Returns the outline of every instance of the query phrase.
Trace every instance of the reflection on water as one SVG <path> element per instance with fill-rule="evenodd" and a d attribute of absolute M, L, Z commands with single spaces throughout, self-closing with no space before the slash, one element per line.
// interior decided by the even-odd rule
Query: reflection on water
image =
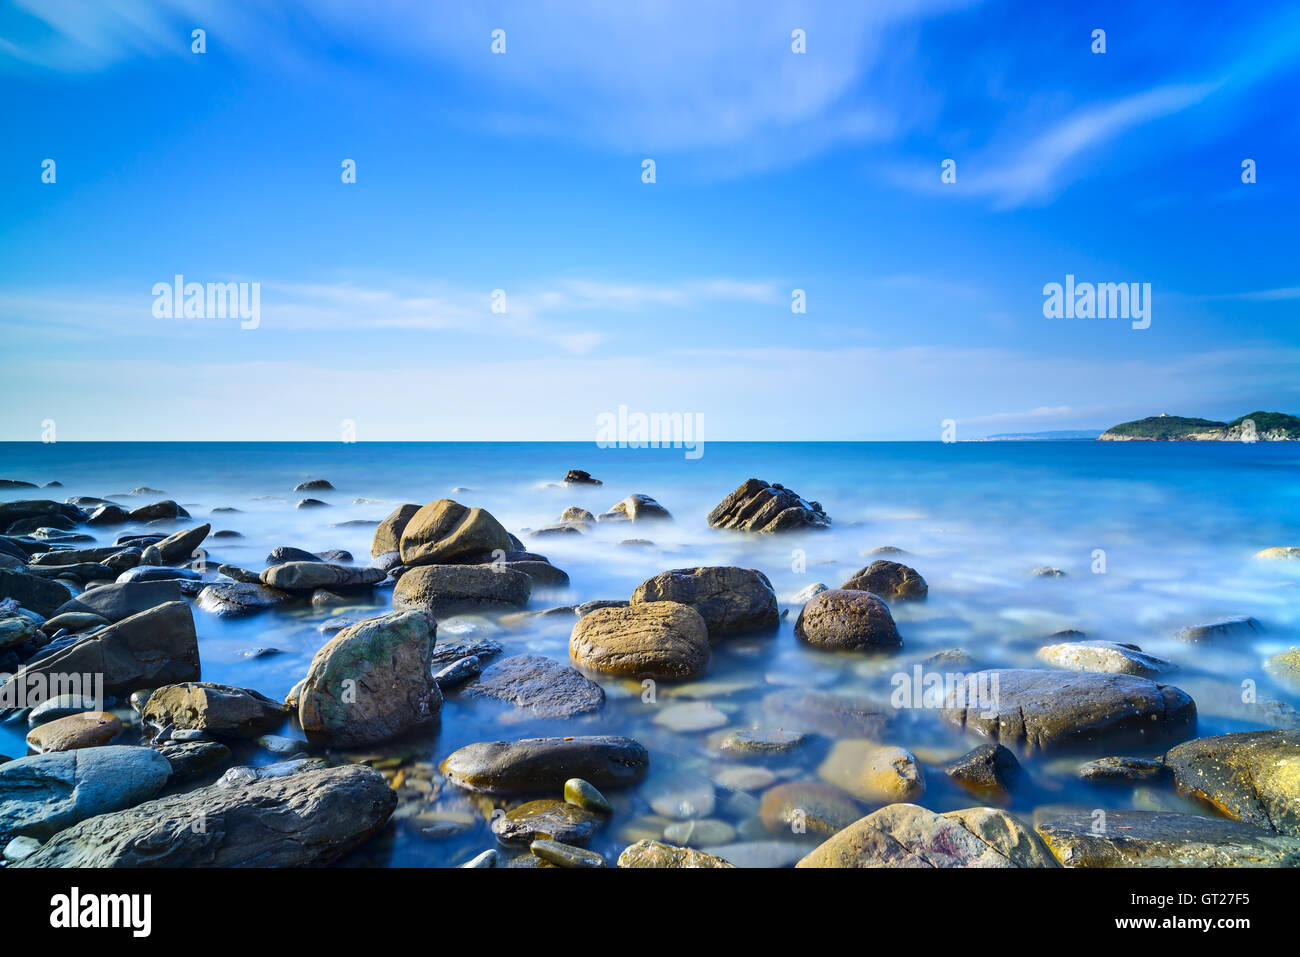
<path fill-rule="evenodd" d="M 676 450 L 600 450 L 589 444 L 370 445 L 263 444 L 0 445 L 0 477 L 64 483 L 50 492 L 6 490 L 3 498 L 115 496 L 141 485 L 163 490 L 201 520 L 243 536 L 208 540 L 209 560 L 260 569 L 271 547 L 343 548 L 368 561 L 371 525 L 399 504 L 448 497 L 485 508 L 571 576 L 570 588 L 535 591 L 529 609 L 628 596 L 641 581 L 667 568 L 722 564 L 759 568 L 771 579 L 784 610 L 797 592 L 817 580 L 833 587 L 870 560 L 869 549 L 897 546 L 930 584 L 928 602 L 892 606 L 905 648 L 886 659 L 815 651 L 796 643 L 792 631 L 797 605 L 772 635 L 733 638 L 720 645 L 704 681 L 660 686 L 655 703 L 644 702 L 640 684 L 598 677 L 609 699 L 599 716 L 559 722 L 520 719 L 512 707 L 450 695 L 437 732 L 361 754 L 400 779 L 400 821 L 348 860 L 350 864 L 451 865 L 496 844 L 485 825 L 491 802 L 460 793 L 433 770 L 448 753 L 472 741 L 554 734 L 622 733 L 635 737 L 651 750 L 652 777 L 636 790 L 612 793 L 614 816 L 590 845 L 611 860 L 632 839 L 661 836 L 673 821 L 656 813 L 648 799 L 673 789 L 715 805 L 701 834 L 741 841 L 796 841 L 792 834 L 767 832 L 757 817 L 758 798 L 773 782 L 815 780 L 831 739 L 818 735 L 791 753 L 741 761 L 718 750 L 718 737 L 728 729 L 781 723 L 762 701 L 779 689 L 822 689 L 889 701 L 892 676 L 937 652 L 961 647 L 979 666 L 1041 666 L 1033 652 L 1054 632 L 1075 628 L 1094 638 L 1134 643 L 1181 666 L 1168 680 L 1190 692 L 1200 706 L 1200 735 L 1286 723 L 1300 697 L 1265 674 L 1263 659 L 1300 641 L 1300 575 L 1286 563 L 1250 563 L 1249 556 L 1265 546 L 1300 544 L 1300 450 L 1290 444 L 1082 443 L 710 444 L 696 461 Z M 204 677 L 284 697 L 324 640 L 317 626 L 330 616 L 378 614 L 391 606 L 391 593 L 378 589 L 370 602 L 224 621 L 196 610 Z M 749 475 L 784 484 L 824 505 L 835 524 L 829 531 L 782 537 L 748 537 L 708 529 L 704 516 Z M 1190 807 L 1168 793 L 1145 787 L 1100 791 L 1077 782 L 1075 758 L 1025 759 L 1029 780 L 1007 807 L 1028 816 L 1037 804 L 1066 800 L 1106 808 Z M 913 751 L 926 769 L 927 791 L 919 803 L 944 811 L 979 803 L 951 785 L 936 766 L 978 743 L 941 723 L 930 709 L 903 711 L 881 737 Z M 566 661 L 571 617 L 512 620 L 485 613 L 440 621 L 439 640 L 493 637 L 511 654 L 530 652 Z M 671 526 L 599 526 L 589 535 L 530 541 L 522 530 L 553 522 L 568 505 L 603 512 L 631 491 L 651 494 L 677 518 Z M 1266 630 L 1224 646 L 1187 645 L 1171 637 L 1183 625 L 1233 615 L 1253 615 Z M 728 722 L 719 729 L 681 732 L 654 722 L 668 707 L 690 701 L 710 701 Z M 293 485 L 309 477 L 327 477 L 338 491 L 309 493 L 332 507 L 298 510 Z M 550 487 L 571 468 L 585 468 L 606 484 L 598 488 Z M 0 753 L 24 754 L 23 726 L 2 725 Z M 1242 682 L 1253 681 L 1266 707 L 1242 702 Z M 236 758 L 264 764 L 276 757 L 247 746 Z M 757 849 L 778 863 L 793 853 L 779 844 Z M 102 544 L 131 529 L 89 529 Z M 1040 565 L 1063 569 L 1065 578 L 1033 577 Z M 619 545 L 632 537 L 652 539 L 653 546 Z"/>

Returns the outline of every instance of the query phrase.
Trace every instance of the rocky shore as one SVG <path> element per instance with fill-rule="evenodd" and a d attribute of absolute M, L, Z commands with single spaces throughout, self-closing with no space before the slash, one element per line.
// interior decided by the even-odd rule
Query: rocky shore
<path fill-rule="evenodd" d="M 129 867 L 320 866 L 342 860 L 378 865 L 408 838 L 446 849 L 445 863 L 468 867 L 957 867 L 1300 866 L 1300 715 L 1282 701 L 1242 730 L 1205 734 L 1201 715 L 1233 712 L 1196 665 L 1199 648 L 1236 648 L 1246 658 L 1267 624 L 1248 616 L 1189 622 L 1170 639 L 1186 653 L 1165 656 L 1076 632 L 1045 634 L 1011 661 L 997 645 L 917 656 L 908 643 L 946 581 L 923 577 L 924 558 L 880 547 L 836 588 L 820 583 L 780 595 L 766 571 L 738 564 L 667 567 L 653 540 L 681 522 L 697 524 L 741 556 L 779 535 L 795 549 L 833 526 L 826 508 L 786 487 L 750 477 L 705 514 L 677 514 L 636 490 L 603 509 L 573 506 L 513 532 L 486 509 L 449 498 L 399 504 L 373 526 L 369 560 L 277 542 L 259 568 L 210 558 L 240 534 L 191 517 L 194 508 L 137 488 L 147 503 L 131 507 L 125 496 L 0 502 L 0 721 L 24 732 L 27 754 L 0 755 L 0 849 L 5 867 Z M 311 651 L 285 698 L 206 678 L 204 663 L 224 622 L 310 621 Z M 595 530 L 624 529 L 613 548 L 645 578 L 632 592 L 565 606 L 548 600 L 574 585 L 568 572 L 531 547 L 595 546 Z M 756 685 L 737 664 L 776 647 L 838 669 L 828 681 L 769 666 Z M 1300 649 L 1256 661 L 1283 687 L 1300 687 Z M 1300 547 L 1260 542 L 1257 568 L 1289 574 Z M 316 477 L 291 490 L 321 497 L 300 501 L 324 515 L 335 484 Z M 601 480 L 575 468 L 552 488 L 603 495 Z M 1025 583 L 1070 588 L 1057 569 L 1039 569 Z M 547 653 L 537 634 L 567 634 L 567 655 Z M 230 507 L 205 505 L 214 520 L 238 522 Z M 13 495 L 30 487 L 13 478 L 0 485 Z M 247 654 L 273 659 L 279 649 L 259 646 Z"/>

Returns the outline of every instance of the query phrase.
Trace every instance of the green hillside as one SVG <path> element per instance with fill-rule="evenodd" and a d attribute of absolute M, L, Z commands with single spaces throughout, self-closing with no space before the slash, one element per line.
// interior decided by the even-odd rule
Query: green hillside
<path fill-rule="evenodd" d="M 1237 426 L 1247 419 L 1252 420 L 1255 424 L 1257 432 L 1262 433 L 1278 430 L 1284 430 L 1291 433 L 1293 437 L 1300 437 L 1300 417 L 1283 413 L 1257 411 L 1238 418 L 1232 421 L 1228 426 Z"/>
<path fill-rule="evenodd" d="M 1190 417 L 1163 415 L 1149 417 L 1117 425 L 1105 431 L 1099 438 L 1104 441 L 1131 440 L 1157 440 L 1174 441 L 1183 440 L 1240 441 L 1243 437 L 1243 423 L 1248 420 L 1253 422 L 1255 436 L 1261 440 L 1300 440 L 1300 417 L 1284 413 L 1257 411 L 1226 422 Z"/>
<path fill-rule="evenodd" d="M 1227 423 L 1207 419 L 1165 415 L 1150 417 L 1120 424 L 1109 429 L 1103 435 L 1160 440 L 1175 440 L 1183 438 L 1192 433 L 1206 432 L 1228 428 Z"/>

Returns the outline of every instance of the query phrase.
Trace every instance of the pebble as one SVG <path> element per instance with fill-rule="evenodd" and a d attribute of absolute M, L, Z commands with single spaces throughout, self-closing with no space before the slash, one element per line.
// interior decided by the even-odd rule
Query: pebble
<path fill-rule="evenodd" d="M 564 798 L 566 802 L 588 811 L 596 811 L 606 813 L 611 812 L 612 808 L 607 798 L 593 785 L 581 778 L 569 778 L 565 783 L 563 790 Z"/>
<path fill-rule="evenodd" d="M 554 840 L 540 839 L 532 842 L 530 846 L 531 853 L 543 860 L 560 867 L 577 868 L 601 868 L 606 866 L 605 860 L 600 854 Z"/>

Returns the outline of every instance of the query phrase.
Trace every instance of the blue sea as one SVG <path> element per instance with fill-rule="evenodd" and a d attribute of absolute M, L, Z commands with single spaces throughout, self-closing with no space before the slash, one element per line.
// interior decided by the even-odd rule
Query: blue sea
<path fill-rule="evenodd" d="M 638 684 L 603 678 L 608 701 L 600 716 L 561 723 L 518 719 L 510 709 L 449 695 L 436 732 L 337 760 L 388 757 L 431 785 L 403 795 L 397 819 L 382 836 L 351 855 L 348 864 L 451 865 L 494 845 L 484 799 L 463 795 L 429 768 L 472 741 L 554 734 L 624 733 L 640 739 L 651 751 L 652 777 L 644 786 L 614 795 L 615 814 L 591 845 L 612 860 L 622 846 L 671 825 L 647 803 L 653 790 L 713 781 L 714 805 L 704 816 L 730 826 L 755 860 L 784 862 L 817 841 L 763 830 L 756 807 L 771 782 L 816 780 L 817 747 L 767 760 L 750 791 L 716 783 L 727 762 L 716 749 L 716 731 L 676 732 L 653 723 L 664 704 L 706 699 L 726 714 L 729 728 L 772 724 L 760 702 L 782 687 L 843 691 L 888 700 L 892 675 L 937 652 L 960 647 L 989 666 L 1044 667 L 1033 653 L 1047 635 L 1074 628 L 1093 638 L 1133 643 L 1180 665 L 1165 681 L 1186 689 L 1198 703 L 1200 734 L 1300 724 L 1300 693 L 1274 682 L 1261 666 L 1268 656 L 1300 643 L 1300 563 L 1251 562 L 1252 554 L 1269 546 L 1300 545 L 1300 445 L 1293 443 L 1113 443 L 1066 441 L 958 443 L 709 443 L 695 460 L 679 449 L 601 449 L 590 443 L 387 444 L 241 443 L 96 443 L 0 444 L 0 478 L 62 483 L 62 488 L 2 490 L 0 500 L 98 495 L 131 507 L 162 498 L 176 499 L 199 521 L 242 535 L 205 543 L 212 568 L 223 561 L 259 571 L 275 545 L 345 549 L 367 563 L 373 525 L 401 503 L 450 498 L 487 509 L 529 546 L 569 573 L 569 588 L 534 591 L 529 609 L 627 597 L 644 579 L 669 568 L 730 564 L 762 570 L 788 613 L 776 634 L 721 643 L 705 680 L 663 688 L 656 704 L 643 702 Z M 795 642 L 793 596 L 815 581 L 836 588 L 880 546 L 895 546 L 929 583 L 929 600 L 892 606 L 905 647 L 887 659 L 821 652 Z M 241 685 L 281 699 L 301 677 L 324 638 L 316 626 L 333 615 L 379 614 L 391 605 L 391 591 L 375 590 L 373 598 L 344 608 L 304 609 L 227 621 L 195 610 L 205 680 Z M 834 527 L 784 536 L 749 536 L 711 529 L 704 518 L 716 503 L 751 476 L 785 485 L 826 508 Z M 1075 758 L 1024 759 L 1029 781 L 1007 807 L 1030 818 L 1038 803 L 1069 801 L 1091 808 L 1173 808 L 1208 813 L 1165 791 L 1145 786 L 1097 791 L 1077 782 Z M 978 743 L 920 711 L 893 724 L 884 743 L 910 748 L 924 767 L 928 791 L 918 802 L 942 811 L 978 803 L 949 784 L 938 766 Z M 493 637 L 511 653 L 531 652 L 566 662 L 572 619 L 551 617 L 501 622 L 498 614 L 473 614 L 439 621 L 439 640 Z M 527 530 L 554 522 L 568 505 L 601 513 L 634 491 L 651 495 L 674 515 L 674 523 L 647 526 L 602 524 L 582 536 L 530 540 Z M 1185 644 L 1172 637 L 1183 626 L 1229 616 L 1253 616 L 1263 625 L 1258 634 L 1215 646 Z M 0 754 L 25 754 L 24 725 L 0 725 Z M 590 489 L 559 484 L 569 468 L 585 469 L 604 484 Z M 236 753 L 239 761 L 261 765 L 277 758 L 250 745 Z M 308 478 L 327 478 L 338 491 L 293 493 Z M 132 528 L 87 530 L 105 545 Z M 462 824 L 425 833 L 422 822 L 445 819 Z M 296 509 L 306 495 L 327 501 L 329 508 Z M 1063 578 L 1034 577 L 1039 566 L 1060 568 Z M 627 538 L 651 539 L 648 548 L 618 544 Z M 275 648 L 279 655 L 248 657 L 256 648 Z M 128 496 L 141 485 L 165 494 Z"/>

